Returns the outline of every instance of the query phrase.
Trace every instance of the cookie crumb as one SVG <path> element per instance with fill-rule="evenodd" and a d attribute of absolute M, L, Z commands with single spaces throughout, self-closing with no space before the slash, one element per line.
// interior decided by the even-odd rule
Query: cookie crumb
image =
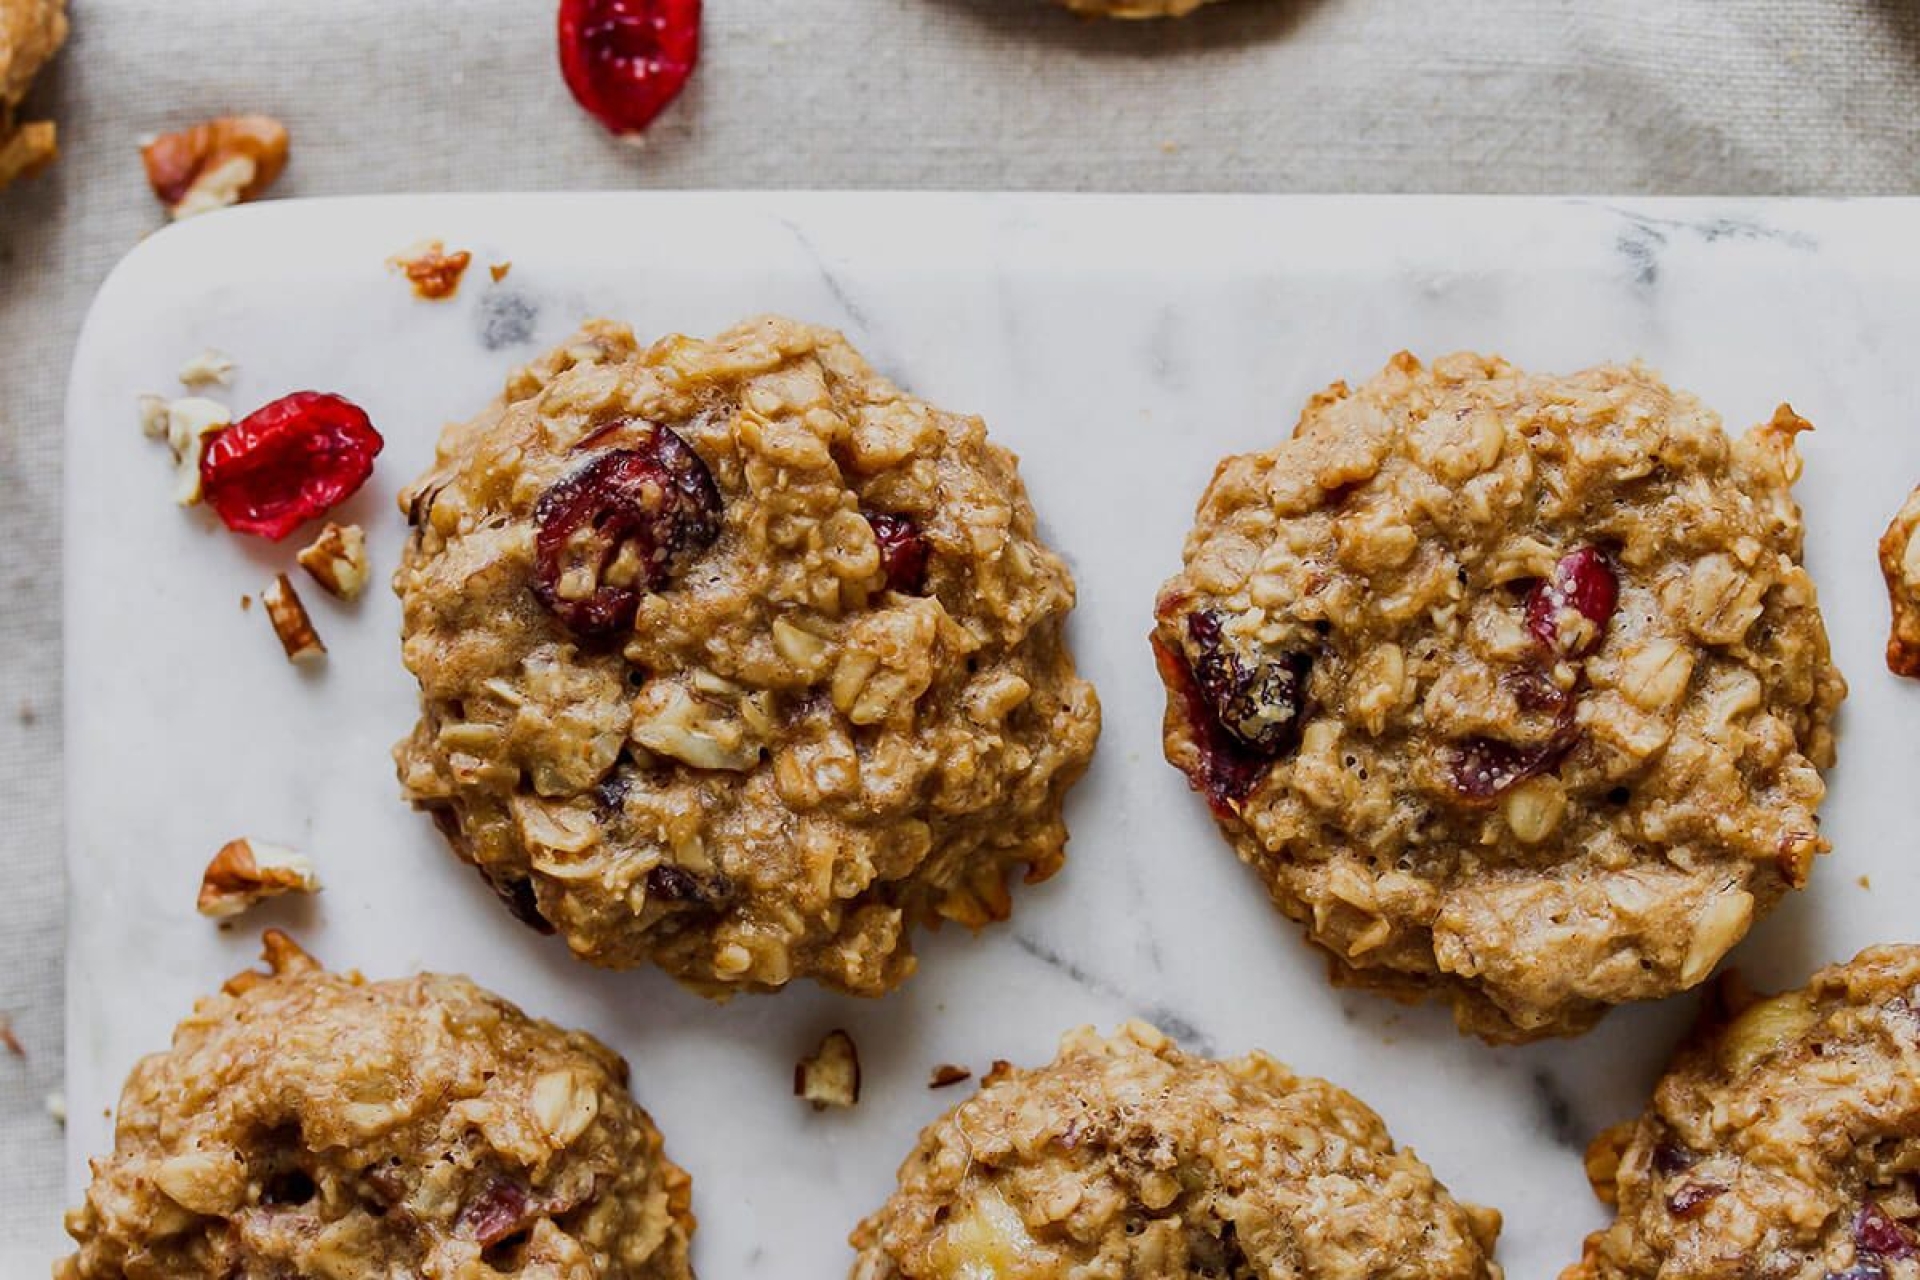
<path fill-rule="evenodd" d="M 940 1089 L 960 1083 L 970 1078 L 972 1074 L 969 1068 L 955 1064 L 940 1064 L 933 1068 L 928 1085 L 928 1089 Z"/>
<path fill-rule="evenodd" d="M 416 296 L 429 300 L 443 300 L 454 295 L 471 260 L 471 254 L 466 250 L 447 251 L 443 241 L 434 239 L 411 246 L 388 260 L 389 265 L 401 271 L 411 283 Z"/>
<path fill-rule="evenodd" d="M 67 1101 L 64 1092 L 54 1091 L 44 1096 L 43 1104 L 48 1115 L 57 1124 L 63 1128 L 66 1126 L 68 1115 Z"/>
<path fill-rule="evenodd" d="M 1870 877 L 1865 874 L 1861 874 L 1857 880 L 1858 886 L 1863 890 L 1871 890 L 1871 884 Z"/>
<path fill-rule="evenodd" d="M 11 1019 L 8 1015 L 0 1014 L 0 1044 L 14 1057 L 23 1059 L 27 1056 L 24 1048 L 18 1039 L 12 1027 Z"/>
<path fill-rule="evenodd" d="M 839 1028 L 827 1033 L 815 1053 L 800 1060 L 794 1072 L 794 1095 L 807 1101 L 815 1111 L 825 1111 L 828 1107 L 850 1108 L 858 1103 L 861 1085 L 861 1076 L 857 1047 L 848 1033 Z"/>
<path fill-rule="evenodd" d="M 489 272 L 492 279 L 496 284 L 503 281 L 511 271 L 513 265 L 511 261 L 505 261 L 490 265 Z"/>

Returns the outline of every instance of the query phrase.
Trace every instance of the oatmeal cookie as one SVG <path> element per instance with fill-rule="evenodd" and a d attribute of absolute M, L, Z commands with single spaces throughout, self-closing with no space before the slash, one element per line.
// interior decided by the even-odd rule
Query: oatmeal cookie
<path fill-rule="evenodd" d="M 1300 1077 L 1261 1052 L 1224 1062 L 1185 1055 L 1154 1028 L 1135 1021 L 1107 1040 L 1086 1027 L 1067 1035 L 1053 1064 L 1031 1072 L 998 1065 L 977 1094 L 928 1127 L 899 1172 L 898 1192 L 853 1233 L 853 1280 L 949 1280 L 988 1275 L 1005 1280 L 1066 1280 L 1070 1277 L 1365 1277 L 1371 1280 L 1499 1280 L 1503 1273 L 1492 1257 L 1500 1214 L 1456 1201 L 1412 1152 L 1395 1146 L 1379 1117 L 1351 1095 L 1323 1081 Z"/>
<path fill-rule="evenodd" d="M 395 582 L 404 604 L 404 658 L 421 683 L 422 719 L 396 753 L 404 786 L 526 922 L 558 931 L 583 959 L 618 968 L 651 961 L 708 994 L 775 989 L 800 976 L 861 995 L 885 992 L 913 971 L 910 926 L 946 918 L 974 927 L 1008 915 L 1010 873 L 1043 880 L 1063 861 L 1063 795 L 1088 764 L 1098 729 L 1098 704 L 1062 642 L 1074 586 L 1062 561 L 1042 544 L 1012 455 L 988 441 L 983 424 L 912 399 L 870 369 L 836 332 L 766 317 L 705 342 L 675 335 L 639 351 L 628 329 L 603 322 L 509 379 L 503 397 L 473 422 L 446 431 L 435 468 L 401 496 L 415 530 Z"/>
<path fill-rule="evenodd" d="M 15 118 L 36 75 L 62 45 L 67 34 L 66 0 L 0 0 L 0 189 L 16 178 L 31 176 L 57 157 L 57 127 L 50 122 L 22 122 Z"/>
<path fill-rule="evenodd" d="M 1201 501 L 1182 569 L 1159 595 L 1153 641 L 1168 697 L 1166 753 L 1208 798 L 1221 827 L 1282 908 L 1331 954 L 1335 980 L 1449 1001 L 1462 1028 L 1497 1042 L 1583 1031 L 1612 1005 L 1693 987 L 1826 849 L 1814 816 L 1834 749 L 1830 722 L 1845 692 L 1801 558 L 1802 520 L 1789 488 L 1801 470 L 1793 438 L 1809 425 L 1783 406 L 1771 421 L 1731 441 L 1712 411 L 1638 364 L 1546 378 L 1468 353 L 1424 365 L 1404 353 L 1357 390 L 1338 383 L 1309 402 L 1292 437 L 1272 451 L 1226 459 Z"/>
<path fill-rule="evenodd" d="M 380 983 L 326 972 L 282 935 L 267 933 L 268 972 L 244 972 L 198 1006 L 176 1031 L 171 1048 L 136 1065 L 121 1097 L 114 1153 L 94 1162 L 85 1203 L 66 1218 L 79 1250 L 55 1267 L 56 1280 L 222 1280 L 242 1276 L 565 1277 L 569 1280 L 686 1280 L 692 1219 L 689 1177 L 664 1156 L 660 1133 L 628 1093 L 625 1061 L 593 1038 L 536 1020 L 463 978 L 428 974 Z"/>
<path fill-rule="evenodd" d="M 1669 1067 L 1643 1117 L 1603 1133 L 1588 1154 L 1588 1169 L 1600 1198 L 1617 1206 L 1616 1222 L 1588 1238 L 1582 1260 L 1563 1272 L 1563 1280 L 1688 1280 L 1738 1276 L 1802 1280 L 1879 1280 L 1914 1274 L 1920 1258 L 1920 1210 L 1915 1176 L 1920 1164 L 1920 946 L 1876 947 L 1818 973 L 1804 990 L 1757 1000 L 1729 980 L 1709 1003 L 1700 1026 Z"/>
<path fill-rule="evenodd" d="M 1214 0 L 1056 0 L 1072 11 L 1082 14 L 1127 19 L 1137 19 L 1185 16 Z"/>
<path fill-rule="evenodd" d="M 1879 559 L 1889 595 L 1891 618 L 1890 632 L 1886 650 L 1886 661 L 1890 671 L 1901 676 L 1920 676 L 1920 488 L 1915 488 L 1895 516 L 1879 543 Z"/>

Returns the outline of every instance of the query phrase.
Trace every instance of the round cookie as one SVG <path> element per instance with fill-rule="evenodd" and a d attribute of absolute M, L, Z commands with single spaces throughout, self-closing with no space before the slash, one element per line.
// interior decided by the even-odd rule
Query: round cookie
<path fill-rule="evenodd" d="M 929 1126 L 899 1171 L 899 1190 L 853 1233 L 853 1280 L 938 1280 L 975 1275 L 1020 1280 L 1070 1276 L 1236 1277 L 1247 1276 L 1363 1276 L 1375 1280 L 1499 1280 L 1503 1272 L 1492 1256 L 1501 1221 L 1497 1212 L 1457 1202 L 1412 1152 L 1395 1146 L 1379 1117 L 1356 1099 L 1324 1081 L 1300 1077 L 1261 1052 L 1225 1062 L 1185 1055 L 1151 1026 L 1134 1021 L 1109 1040 L 1085 1027 L 1066 1036 L 1054 1063 L 1031 1072 L 997 1064 L 976 1095 Z"/>
<path fill-rule="evenodd" d="M 1643 1117 L 1603 1133 L 1588 1154 L 1588 1170 L 1602 1199 L 1618 1206 L 1614 1224 L 1588 1237 L 1582 1260 L 1562 1273 L 1565 1280 L 1682 1280 L 1745 1276 L 1798 1280 L 1880 1280 L 1913 1274 L 1920 1261 L 1920 1209 L 1914 1174 L 1920 1163 L 1920 946 L 1877 947 L 1816 974 L 1806 989 L 1758 1000 L 1728 984 L 1669 1068 Z"/>
<path fill-rule="evenodd" d="M 1056 0 L 1067 8 L 1079 14 L 1127 19 L 1183 17 L 1214 0 Z"/>
<path fill-rule="evenodd" d="M 50 122 L 20 122 L 15 117 L 36 76 L 62 45 L 67 34 L 66 0 L 0 0 L 0 188 L 17 178 L 30 176 L 52 161 L 57 155 L 56 127 Z"/>
<path fill-rule="evenodd" d="M 560 933 L 581 958 L 615 968 L 651 961 L 707 994 L 774 989 L 802 976 L 850 993 L 880 994 L 912 972 L 911 926 L 948 919 L 976 927 L 1009 914 L 1008 876 L 1044 880 L 1063 862 L 1063 796 L 1088 763 L 1098 731 L 1099 707 L 1062 641 L 1074 587 L 1063 562 L 1041 543 L 1013 455 L 988 441 L 983 424 L 911 399 L 868 367 L 837 332 L 764 317 L 705 342 L 675 335 L 639 351 L 628 329 L 603 322 L 508 380 L 504 396 L 478 418 L 444 433 L 435 467 L 401 498 L 415 529 L 395 581 L 404 606 L 404 659 L 421 684 L 421 721 L 396 752 L 402 783 L 525 921 Z"/>
<path fill-rule="evenodd" d="M 136 1065 L 121 1096 L 114 1153 L 94 1162 L 85 1203 L 66 1218 L 79 1250 L 55 1267 L 56 1280 L 120 1280 L 124 1277 L 223 1280 L 238 1276 L 563 1276 L 575 1280 L 686 1280 L 692 1219 L 689 1177 L 664 1156 L 660 1134 L 628 1092 L 626 1063 L 594 1038 L 537 1021 L 464 978 L 434 975 L 371 983 L 325 972 L 283 935 L 268 931 L 269 973 L 244 972 L 199 1005 L 176 1030 L 171 1048 Z"/>
<path fill-rule="evenodd" d="M 1461 353 L 1426 366 L 1404 353 L 1357 390 L 1338 383 L 1309 402 L 1292 437 L 1271 451 L 1226 459 L 1202 499 L 1180 572 L 1161 590 L 1153 642 L 1168 697 L 1165 750 L 1209 800 L 1221 828 L 1281 906 L 1331 955 L 1335 980 L 1450 1002 L 1460 1027 L 1496 1042 L 1583 1031 L 1615 1003 L 1665 996 L 1698 983 L 1827 847 L 1814 817 L 1834 748 L 1830 722 L 1844 693 L 1802 558 L 1794 436 L 1808 425 L 1783 406 L 1771 421 L 1731 441 L 1712 412 L 1641 365 L 1596 368 L 1565 377 L 1530 376 L 1497 359 Z"/>

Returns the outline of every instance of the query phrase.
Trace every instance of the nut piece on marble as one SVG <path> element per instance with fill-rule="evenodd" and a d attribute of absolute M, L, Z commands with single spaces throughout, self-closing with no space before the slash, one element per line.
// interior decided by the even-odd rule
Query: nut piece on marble
<path fill-rule="evenodd" d="M 296 560 L 320 586 L 336 598 L 349 602 L 358 598 L 369 580 L 369 569 L 364 530 L 357 524 L 342 525 L 329 521 L 312 544 L 297 553 Z"/>
<path fill-rule="evenodd" d="M 828 1107 L 849 1108 L 858 1103 L 861 1085 L 861 1073 L 856 1045 L 848 1033 L 835 1028 L 827 1034 L 814 1054 L 804 1058 L 795 1066 L 794 1095 L 805 1100 L 817 1111 L 825 1111 Z"/>
<path fill-rule="evenodd" d="M 928 1088 L 937 1090 L 963 1082 L 971 1078 L 972 1072 L 968 1067 L 944 1062 L 934 1067 L 929 1078 Z"/>
<path fill-rule="evenodd" d="M 1920 677 L 1920 488 L 1916 488 L 1908 497 L 1893 519 L 1879 543 L 1879 559 L 1889 596 L 1891 615 L 1891 628 L 1886 650 L 1886 661 L 1890 671 L 1899 676 Z"/>
<path fill-rule="evenodd" d="M 258 198 L 278 178 L 286 165 L 290 147 L 289 131 L 278 121 L 263 114 L 217 118 L 181 131 L 160 135 L 144 146 L 141 153 L 150 187 L 175 221 Z"/>
<path fill-rule="evenodd" d="M 195 907 L 201 915 L 221 920 L 235 916 L 268 898 L 292 892 L 312 894 L 322 887 L 313 866 L 306 858 L 285 847 L 244 837 L 226 843 L 205 868 Z"/>
<path fill-rule="evenodd" d="M 181 384 L 191 389 L 198 389 L 210 386 L 230 387 L 237 365 L 231 357 L 213 348 L 208 348 L 189 359 L 180 367 L 177 376 Z"/>
<path fill-rule="evenodd" d="M 202 497 L 200 463 L 206 437 L 232 424 L 232 414 L 228 408 L 213 400 L 197 397 L 168 398 L 149 394 L 138 398 L 138 415 L 143 434 L 152 439 L 165 439 L 177 465 L 173 498 L 178 506 L 198 505 Z"/>
<path fill-rule="evenodd" d="M 303 603 L 286 575 L 281 572 L 263 592 L 261 599 L 270 621 L 289 661 L 295 663 L 316 661 L 324 657 L 327 651 L 317 632 Z"/>
<path fill-rule="evenodd" d="M 429 300 L 441 300 L 454 296 L 471 261 L 471 253 L 465 250 L 447 251 L 443 241 L 435 239 L 417 243 L 388 259 L 388 265 L 400 271 L 410 282 L 416 296 Z"/>

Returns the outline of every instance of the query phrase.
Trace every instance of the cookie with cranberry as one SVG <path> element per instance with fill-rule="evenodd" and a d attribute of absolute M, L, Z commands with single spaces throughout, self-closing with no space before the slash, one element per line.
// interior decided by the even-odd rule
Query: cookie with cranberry
<path fill-rule="evenodd" d="M 66 1218 L 79 1250 L 55 1267 L 56 1280 L 225 1280 L 245 1276 L 534 1276 L 608 1280 L 689 1280 L 690 1179 L 664 1155 L 660 1133 L 628 1092 L 626 1062 L 592 1037 L 535 1020 L 464 978 L 429 974 L 378 982 L 326 972 L 281 934 L 267 933 L 268 972 L 241 973 L 178 1025 L 171 1048 L 136 1065 L 121 1097 L 113 1154 L 94 1161 L 86 1201 Z"/>
<path fill-rule="evenodd" d="M 1427 366 L 1404 354 L 1358 389 L 1338 384 L 1310 400 L 1292 436 L 1273 450 L 1226 459 L 1202 499 L 1181 570 L 1159 595 L 1153 641 L 1168 698 L 1164 745 L 1281 908 L 1331 954 L 1335 980 L 1450 1002 L 1461 1028 L 1498 1042 L 1580 1032 L 1616 1003 L 1666 996 L 1696 984 L 1827 848 L 1814 816 L 1834 749 L 1830 723 L 1844 692 L 1802 557 L 1795 435 L 1809 426 L 1789 409 L 1734 440 L 1708 408 L 1639 365 L 1538 377 L 1481 355 L 1454 355 Z"/>
<path fill-rule="evenodd" d="M 1042 880 L 1062 865 L 1064 795 L 1089 762 L 1100 720 L 1093 688 L 1077 676 L 1062 633 L 1075 593 L 1067 568 L 1041 541 L 1013 455 L 989 441 L 983 423 L 916 400 L 873 371 L 837 332 L 767 317 L 705 341 L 675 335 L 640 350 L 627 329 L 603 323 L 508 380 L 504 396 L 475 420 L 446 431 L 434 467 L 401 498 L 414 528 L 395 582 L 404 606 L 404 660 L 421 684 L 421 720 L 396 753 L 404 787 L 526 922 L 558 932 L 584 960 L 618 968 L 651 962 L 711 995 L 778 988 L 799 977 L 862 995 L 887 991 L 912 972 L 911 928 L 945 919 L 977 927 L 1009 913 L 1008 877 Z"/>
<path fill-rule="evenodd" d="M 1920 1268 L 1920 1208 L 1914 1175 L 1920 1161 L 1920 946 L 1877 947 L 1816 974 L 1806 988 L 1762 1000 L 1725 981 L 1657 1087 L 1645 1115 L 1601 1134 L 1588 1153 L 1588 1170 L 1599 1197 L 1617 1209 L 1614 1224 L 1588 1237 L 1582 1259 L 1563 1273 L 1563 1280 L 1682 1280 L 1694 1277 L 1763 1276 L 1794 1280 L 1889 1280 Z"/>
<path fill-rule="evenodd" d="M 1493 1259 L 1500 1215 L 1456 1200 L 1412 1151 L 1395 1145 L 1380 1118 L 1353 1096 L 1324 1081 L 1298 1076 L 1264 1053 L 1220 1062 L 1183 1053 L 1156 1029 L 1136 1021 L 1108 1040 L 1085 1027 L 1066 1036 L 1055 1062 L 1033 1071 L 997 1066 L 977 1094 L 928 1127 L 900 1170 L 896 1194 L 854 1232 L 852 1280 L 945 1280 L 950 1277 L 1367 1277 L 1379 1280 L 1499 1280 L 1503 1271 Z"/>
<path fill-rule="evenodd" d="M 68 30 L 65 0 L 0 0 L 0 189 L 16 178 L 32 176 L 57 156 L 56 125 L 45 121 L 24 121 L 18 118 L 27 94 L 36 76 L 64 43 Z"/>

